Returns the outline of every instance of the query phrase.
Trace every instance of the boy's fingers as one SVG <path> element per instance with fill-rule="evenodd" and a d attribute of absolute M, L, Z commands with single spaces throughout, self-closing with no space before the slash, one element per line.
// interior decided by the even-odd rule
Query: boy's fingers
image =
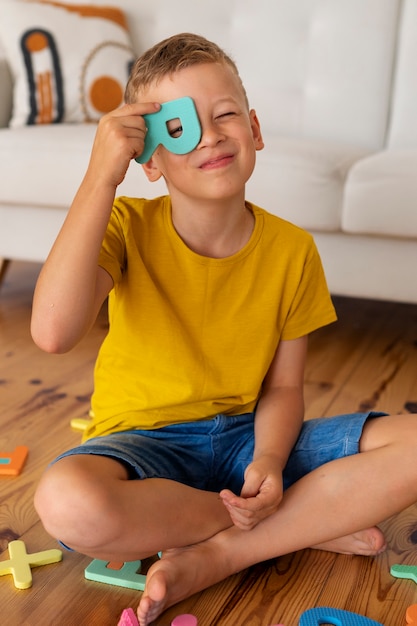
<path fill-rule="evenodd" d="M 113 112 L 115 115 L 126 116 L 135 116 L 149 114 L 157 112 L 160 108 L 161 105 L 158 103 L 152 102 L 150 103 L 139 103 L 125 104 L 120 107 Z"/>
<path fill-rule="evenodd" d="M 243 498 L 244 497 L 233 496 L 233 498 L 231 499 L 222 498 L 224 503 L 227 508 L 231 509 L 235 509 L 248 514 L 259 511 L 264 506 L 263 502 L 263 498 L 259 497 Z"/>
<path fill-rule="evenodd" d="M 255 473 L 248 473 L 242 488 L 241 492 L 241 496 L 246 498 L 251 497 L 255 497 L 260 491 L 263 482 L 263 478 L 261 478 Z"/>

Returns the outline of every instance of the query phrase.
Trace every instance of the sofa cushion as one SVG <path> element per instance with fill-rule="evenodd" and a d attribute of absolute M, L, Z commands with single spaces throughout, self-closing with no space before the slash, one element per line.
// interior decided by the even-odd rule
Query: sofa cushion
<path fill-rule="evenodd" d="M 263 129 L 276 133 L 355 144 L 372 149 L 380 148 L 384 142 L 389 110 L 392 69 L 395 53 L 397 21 L 401 3 L 396 0 L 291 0 L 286 1 L 270 0 L 240 0 L 236 3 L 223 2 L 225 10 L 233 14 L 230 47 L 241 71 L 251 104 L 258 112 Z"/>
<path fill-rule="evenodd" d="M 21 125 L 64 122 L 96 121 L 104 113 L 122 104 L 125 85 L 134 56 L 124 16 L 121 10 L 116 9 L 77 5 L 67 6 L 63 4 L 51 6 L 48 2 L 1 1 L 2 15 L 0 22 L 0 36 L 14 80 L 13 112 L 10 126 L 15 128 Z"/>
<path fill-rule="evenodd" d="M 347 180 L 343 210 L 342 225 L 344 232 L 410 238 L 417 237 L 417 150 L 387 150 L 360 161 L 353 166 Z"/>
<path fill-rule="evenodd" d="M 96 124 L 58 124 L 48 125 L 29 126 L 13 129 L 0 129 L 0 160 L 2 168 L 1 204 L 26 205 L 30 207 L 57 207 L 68 208 L 81 182 L 87 167 L 96 129 Z M 125 179 L 117 192 L 121 195 L 132 195 L 152 197 L 166 192 L 165 182 L 149 183 L 139 164 L 132 162 Z"/>
<path fill-rule="evenodd" d="M 340 229 L 343 192 L 344 183 L 349 167 L 367 153 L 363 151 L 342 145 L 280 137 L 267 137 L 265 149 L 257 153 L 257 166 L 247 186 L 247 198 L 265 209 L 305 228 L 313 230 L 335 231 Z M 68 208 L 86 170 L 96 129 L 95 124 L 60 124 L 6 129 L 0 129 L 0 160 L 2 164 L 2 203 L 47 207 L 57 207 Z M 165 182 L 149 183 L 140 165 L 133 161 L 130 166 L 124 182 L 118 188 L 118 195 L 153 197 L 166 192 Z"/>
<path fill-rule="evenodd" d="M 247 197 L 256 204 L 304 228 L 311 230 L 336 231 L 340 229 L 344 185 L 349 168 L 359 159 L 370 153 L 366 150 L 338 143 L 273 136 L 267 135 L 265 139 L 265 149 L 257 153 L 257 166 L 247 186 Z"/>

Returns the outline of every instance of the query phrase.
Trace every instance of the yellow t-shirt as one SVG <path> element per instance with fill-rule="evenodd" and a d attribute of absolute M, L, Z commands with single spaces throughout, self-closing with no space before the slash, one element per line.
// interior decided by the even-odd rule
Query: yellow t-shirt
<path fill-rule="evenodd" d="M 158 428 L 168 424 L 206 419 L 220 413 L 234 415 L 252 411 L 259 397 L 261 386 L 280 341 L 298 338 L 336 319 L 317 250 L 309 233 L 247 202 L 255 218 L 255 226 L 249 242 L 237 254 L 221 259 L 204 257 L 190 250 L 176 232 L 172 224 L 170 197 L 165 196 L 149 200 L 122 197 L 116 199 L 98 263 L 113 277 L 114 287 L 109 297 L 109 332 L 101 347 L 95 369 L 95 388 L 92 400 L 93 424 L 85 433 L 84 439 L 121 430 Z"/>

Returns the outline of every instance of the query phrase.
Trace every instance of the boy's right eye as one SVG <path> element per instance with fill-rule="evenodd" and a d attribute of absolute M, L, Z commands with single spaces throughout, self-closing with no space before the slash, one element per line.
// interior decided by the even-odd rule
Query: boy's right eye
<path fill-rule="evenodd" d="M 176 138 L 180 137 L 182 135 L 183 129 L 183 128 L 181 124 L 181 120 L 179 118 L 175 118 L 166 122 L 168 132 L 171 137 Z"/>

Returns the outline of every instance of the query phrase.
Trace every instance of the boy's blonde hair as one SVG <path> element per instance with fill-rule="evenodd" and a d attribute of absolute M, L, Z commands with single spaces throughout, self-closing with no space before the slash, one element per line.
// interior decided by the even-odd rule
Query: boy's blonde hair
<path fill-rule="evenodd" d="M 234 61 L 216 44 L 199 35 L 190 33 L 181 33 L 170 37 L 153 46 L 140 57 L 136 61 L 132 68 L 125 92 L 125 100 L 127 104 L 136 102 L 139 91 L 153 83 L 157 83 L 164 77 L 182 69 L 195 65 L 205 63 L 221 63 L 230 67 L 239 79 L 246 102 L 248 104 L 247 96 L 236 65 Z"/>

